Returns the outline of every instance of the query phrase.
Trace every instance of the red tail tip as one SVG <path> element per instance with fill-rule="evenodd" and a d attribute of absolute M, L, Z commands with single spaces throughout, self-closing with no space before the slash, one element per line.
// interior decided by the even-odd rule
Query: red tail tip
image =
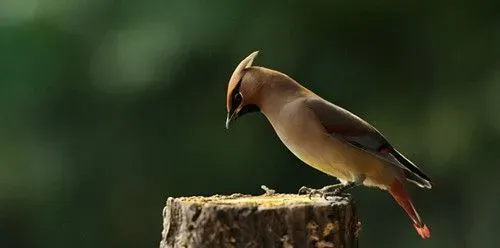
<path fill-rule="evenodd" d="M 430 232 L 429 228 L 424 224 L 423 226 L 419 226 L 416 224 L 414 224 L 414 226 L 419 235 L 424 239 L 430 238 L 431 235 Z"/>

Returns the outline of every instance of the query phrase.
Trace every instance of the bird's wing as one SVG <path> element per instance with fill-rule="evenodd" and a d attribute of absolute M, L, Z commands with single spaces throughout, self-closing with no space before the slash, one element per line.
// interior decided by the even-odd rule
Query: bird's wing
<path fill-rule="evenodd" d="M 305 100 L 307 106 L 311 109 L 323 126 L 328 134 L 333 137 L 344 141 L 358 148 L 368 152 L 385 161 L 404 170 L 406 178 L 419 186 L 431 189 L 430 180 L 417 166 L 407 159 L 395 149 L 391 145 L 381 133 L 371 125 L 357 116 L 350 112 L 325 100 L 318 97 Z"/>

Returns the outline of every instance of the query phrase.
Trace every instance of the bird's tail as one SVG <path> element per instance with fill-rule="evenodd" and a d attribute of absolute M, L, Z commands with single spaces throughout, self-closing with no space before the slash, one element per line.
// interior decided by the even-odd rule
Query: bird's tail
<path fill-rule="evenodd" d="M 429 228 L 425 225 L 415 209 L 411 200 L 409 196 L 405 190 L 401 182 L 397 178 L 392 184 L 389 190 L 390 193 L 396 201 L 406 212 L 413 221 L 413 225 L 420 236 L 424 239 L 430 238 L 430 232 Z"/>

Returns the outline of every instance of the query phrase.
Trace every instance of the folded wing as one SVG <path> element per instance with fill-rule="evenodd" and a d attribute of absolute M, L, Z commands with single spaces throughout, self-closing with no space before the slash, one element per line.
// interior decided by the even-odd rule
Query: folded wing
<path fill-rule="evenodd" d="M 334 138 L 342 140 L 347 143 L 372 154 L 388 162 L 393 165 L 403 169 L 406 179 L 423 188 L 432 188 L 431 181 L 428 176 L 423 173 L 419 168 L 394 148 L 381 133 L 368 123 L 352 113 L 319 97 L 306 99 L 306 104 L 315 114 L 318 119 L 322 124 L 328 134 Z"/>

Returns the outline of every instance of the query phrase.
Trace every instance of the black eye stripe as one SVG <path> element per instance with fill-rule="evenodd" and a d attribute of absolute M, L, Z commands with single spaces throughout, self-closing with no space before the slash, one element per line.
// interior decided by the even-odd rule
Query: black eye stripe
<path fill-rule="evenodd" d="M 233 104 L 235 105 L 239 105 L 241 103 L 242 99 L 242 97 L 240 93 L 238 92 L 236 92 L 233 97 Z"/>
<path fill-rule="evenodd" d="M 233 89 L 232 94 L 232 104 L 231 104 L 233 109 L 235 109 L 241 104 L 242 98 L 241 94 L 240 94 L 239 90 L 241 86 L 241 78 L 240 80 L 235 88 Z"/>

